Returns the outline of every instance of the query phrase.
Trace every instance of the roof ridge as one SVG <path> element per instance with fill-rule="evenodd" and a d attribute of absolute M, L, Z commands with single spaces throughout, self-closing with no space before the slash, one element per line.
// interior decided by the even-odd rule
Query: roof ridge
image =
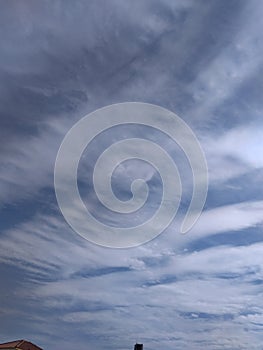
<path fill-rule="evenodd" d="M 1 343 L 2 346 L 2 344 L 17 343 L 18 344 L 24 341 L 24 339 L 18 339 L 18 340 L 3 342 L 5 343 Z"/>
<path fill-rule="evenodd" d="M 23 339 L 18 342 L 20 343 L 17 343 L 17 347 L 18 347 L 24 343 L 26 341 Z"/>
<path fill-rule="evenodd" d="M 11 341 L 3 343 L 0 344 L 0 350 L 3 349 L 11 349 L 28 350 L 32 349 L 31 350 L 35 349 L 37 350 L 41 350 L 43 349 L 33 343 L 24 339 L 20 339 L 20 340 Z M 33 349 L 30 348 L 33 347 Z"/>

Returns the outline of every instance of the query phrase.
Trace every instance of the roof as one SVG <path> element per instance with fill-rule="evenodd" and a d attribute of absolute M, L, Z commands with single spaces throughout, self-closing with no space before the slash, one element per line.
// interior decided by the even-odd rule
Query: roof
<path fill-rule="evenodd" d="M 34 344 L 28 341 L 24 340 L 15 340 L 17 341 L 13 341 L 0 344 L 0 349 L 13 349 L 30 350 L 42 350 L 41 348 Z"/>

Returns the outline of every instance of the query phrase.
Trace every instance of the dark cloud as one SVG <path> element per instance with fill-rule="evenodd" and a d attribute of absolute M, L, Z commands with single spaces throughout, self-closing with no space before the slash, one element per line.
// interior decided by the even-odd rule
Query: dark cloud
<path fill-rule="evenodd" d="M 226 5 L 222 2 L 196 2 L 190 6 L 179 1 L 178 5 L 167 2 L 136 1 L 132 3 L 117 1 L 91 1 L 87 2 L 79 1 L 74 6 L 69 2 L 51 1 L 42 2 L 23 1 L 18 3 L 13 1 L 4 3 L 0 16 L 1 26 L 1 68 L 0 72 L 2 89 L 1 100 L 1 137 L 5 142 L 20 134 L 34 134 L 39 131 L 39 122 L 45 119 L 72 113 L 82 108 L 89 110 L 89 105 L 98 107 L 105 104 L 127 100 L 143 100 L 158 103 L 183 110 L 181 106 L 193 103 L 192 98 L 187 92 L 187 86 L 228 42 L 238 29 L 238 15 L 243 9 L 243 2 L 231 1 Z M 156 85 L 156 90 L 151 92 L 150 85 Z"/>

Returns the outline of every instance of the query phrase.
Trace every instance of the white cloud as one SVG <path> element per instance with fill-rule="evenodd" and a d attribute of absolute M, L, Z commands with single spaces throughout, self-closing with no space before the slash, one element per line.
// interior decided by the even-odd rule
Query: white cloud
<path fill-rule="evenodd" d="M 263 167 L 261 125 L 248 122 L 261 113 L 261 107 L 250 106 L 251 113 L 244 122 L 248 125 L 227 130 L 225 114 L 218 121 L 215 110 L 237 94 L 238 90 L 256 75 L 262 61 L 261 18 L 262 3 L 252 1 L 243 6 L 226 35 L 228 42 L 214 38 L 213 29 L 206 40 L 218 41 L 218 45 L 210 45 L 209 58 L 205 50 L 195 72 L 196 53 L 205 46 L 201 37 L 211 29 L 203 25 L 205 19 L 211 27 L 210 15 L 214 5 L 201 5 L 193 1 L 165 2 L 156 8 L 150 2 L 130 4 L 119 1 L 98 10 L 94 1 L 90 3 L 89 13 L 101 13 L 99 22 L 97 15 L 89 20 L 81 2 L 73 8 L 56 4 L 51 12 L 43 5 L 18 5 L 21 16 L 15 26 L 15 35 L 6 33 L 4 41 L 7 54 L 0 58 L 9 77 L 16 76 L 16 84 L 21 80 L 29 93 L 55 97 L 56 93 L 71 101 L 78 111 L 62 117 L 46 115 L 50 119 L 34 138 L 17 138 L 2 157 L 0 199 L 3 204 L 34 197 L 39 190 L 53 184 L 53 167 L 58 147 L 63 136 L 76 119 L 87 112 L 109 103 L 139 99 L 184 111 L 183 118 L 196 127 L 208 159 L 211 185 L 218 185 Z M 173 227 L 155 240 L 135 249 L 115 250 L 97 247 L 82 239 L 70 230 L 58 212 L 51 216 L 38 213 L 31 221 L 22 223 L 1 233 L 0 260 L 5 274 L 9 274 L 9 268 L 15 269 L 17 276 L 11 295 L 2 294 L 4 307 L 0 308 L 5 317 L 14 317 L 30 325 L 29 337 L 33 334 L 51 347 L 55 335 L 64 349 L 72 349 L 72 341 L 78 349 L 83 347 L 81 334 L 90 348 L 108 346 L 119 348 L 125 343 L 133 344 L 136 339 L 144 342 L 147 348 L 161 347 L 169 349 L 180 348 L 197 349 L 261 349 L 262 297 L 262 243 L 239 247 L 225 245 L 178 255 L 189 243 L 200 238 L 208 238 L 215 234 L 236 231 L 237 245 L 239 230 L 258 227 L 261 231 L 263 203 L 254 201 L 224 205 L 205 211 L 192 231 L 184 236 L 178 235 Z M 87 105 L 79 107 L 72 94 L 75 88 L 89 98 Z M 26 84 L 21 76 L 26 73 L 44 82 L 37 86 Z M 30 57 L 43 50 L 45 54 L 37 55 L 37 66 Z M 129 166 L 122 172 L 134 175 Z M 21 46 L 22 39 L 28 36 L 30 40 Z M 14 322 L 11 332 L 18 332 L 17 328 Z M 23 21 L 25 30 L 17 31 Z M 116 24 L 116 18 L 121 18 L 121 25 Z M 215 132 L 218 125 L 223 133 Z M 56 89 L 50 88 L 55 81 Z M 31 13 L 31 23 L 27 17 Z"/>
<path fill-rule="evenodd" d="M 263 151 L 263 142 L 262 144 L 263 136 L 262 127 L 259 125 L 248 125 L 246 126 L 240 126 L 225 132 L 216 138 L 210 138 L 209 136 L 205 139 L 203 144 L 208 163 L 209 173 L 209 178 L 212 184 L 225 182 L 233 178 L 238 177 L 249 172 L 263 168 L 263 159 L 262 155 Z"/>
<path fill-rule="evenodd" d="M 39 216 L 33 221 L 21 225 L 14 230 L 8 230 L 2 238 L 0 251 L 1 261 L 22 268 L 25 274 L 30 276 L 27 283 L 31 283 L 29 289 L 20 285 L 19 298 L 24 298 L 32 303 L 36 303 L 41 299 L 41 305 L 51 314 L 58 314 L 61 329 L 76 327 L 83 331 L 88 324 L 88 333 L 99 337 L 106 334 L 109 340 L 117 336 L 119 343 L 124 343 L 124 335 L 132 342 L 135 333 L 150 346 L 158 333 L 162 343 L 167 343 L 168 348 L 172 348 L 171 334 L 183 344 L 188 344 L 189 349 L 199 349 L 198 339 L 216 348 L 221 346 L 227 348 L 234 345 L 242 349 L 254 337 L 252 332 L 258 328 L 253 317 L 242 318 L 242 314 L 257 311 L 257 319 L 261 319 L 261 287 L 252 281 L 263 279 L 262 262 L 262 243 L 243 247 L 232 247 L 224 246 L 178 255 L 175 248 L 167 250 L 167 244 L 163 249 L 158 243 L 158 239 L 146 245 L 135 249 L 115 250 L 97 247 L 83 240 L 70 231 L 64 223 L 55 218 Z M 48 332 L 52 332 L 52 321 L 40 316 L 35 329 L 46 327 Z M 229 337 L 218 338 L 218 329 L 228 329 Z M 250 207 L 252 218 L 253 210 L 262 212 L 258 203 Z M 244 325 L 251 328 L 251 335 L 243 331 Z M 192 331 L 191 341 L 187 336 L 186 328 Z M 216 213 L 212 221 L 215 226 L 215 219 L 222 220 Z M 206 329 L 206 337 L 200 334 Z M 122 270 L 123 266 L 130 270 Z M 206 320 L 202 314 L 208 315 Z M 232 318 L 224 319 L 225 315 Z M 48 280 L 53 275 L 53 280 Z"/>

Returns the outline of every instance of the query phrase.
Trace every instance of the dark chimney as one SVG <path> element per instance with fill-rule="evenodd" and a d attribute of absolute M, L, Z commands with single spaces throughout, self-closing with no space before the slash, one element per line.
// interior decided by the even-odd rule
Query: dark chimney
<path fill-rule="evenodd" d="M 143 344 L 137 344 L 137 342 L 134 346 L 134 350 L 143 350 Z"/>

